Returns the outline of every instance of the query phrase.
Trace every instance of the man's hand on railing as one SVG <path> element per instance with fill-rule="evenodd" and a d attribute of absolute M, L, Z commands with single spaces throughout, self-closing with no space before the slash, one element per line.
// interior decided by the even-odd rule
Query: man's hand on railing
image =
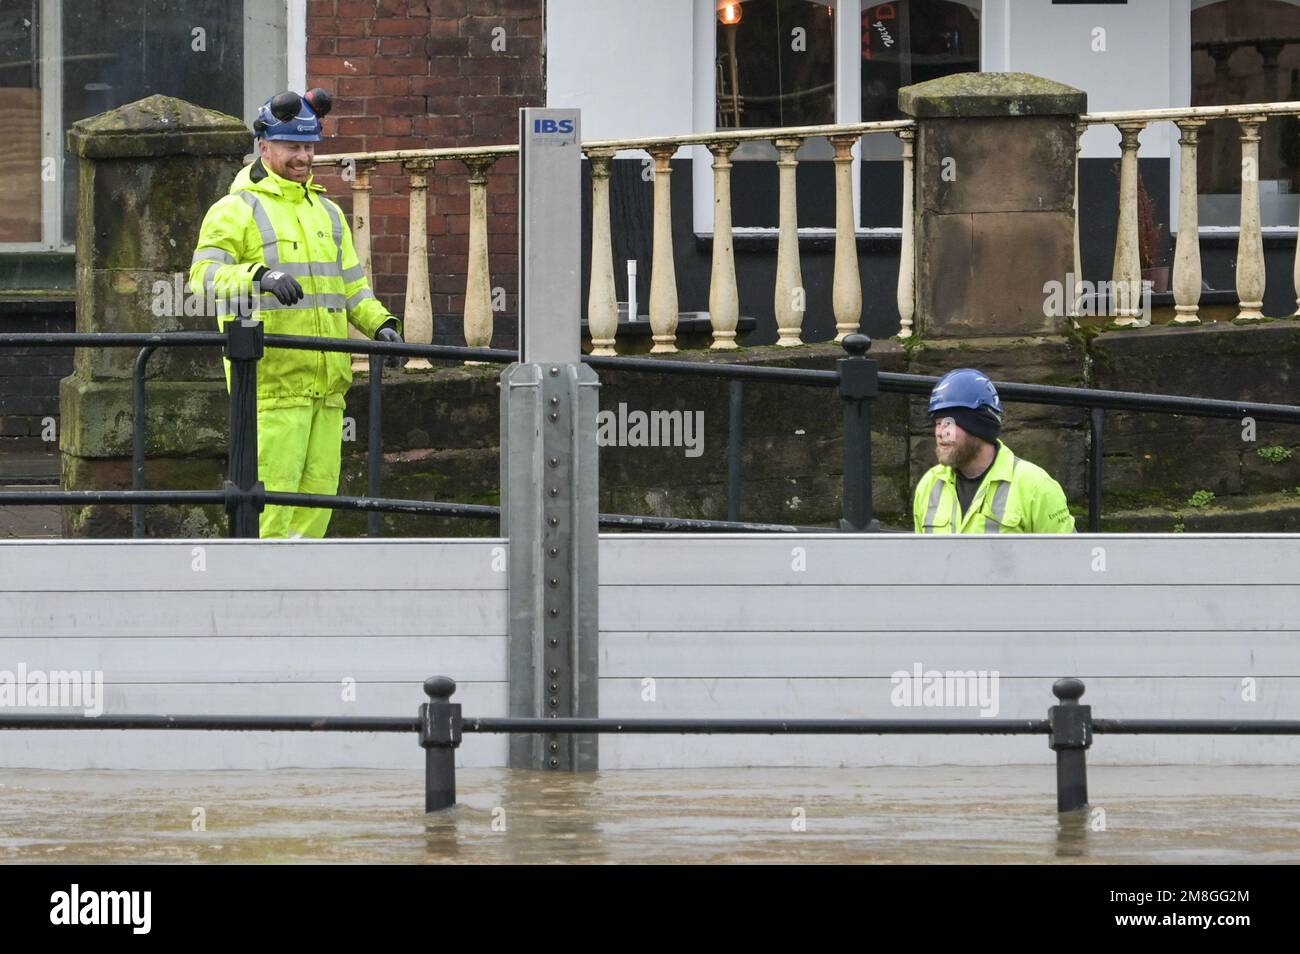
<path fill-rule="evenodd" d="M 282 305 L 292 305 L 298 303 L 304 296 L 304 291 L 300 283 L 292 276 L 280 271 L 274 271 L 262 268 L 255 274 L 255 282 L 263 292 L 271 292 Z"/>
<path fill-rule="evenodd" d="M 404 339 L 394 328 L 386 326 L 380 328 L 376 334 L 376 341 L 396 343 L 403 343 Z M 392 369 L 404 367 L 406 359 L 403 355 L 386 356 L 384 361 L 385 367 Z"/>

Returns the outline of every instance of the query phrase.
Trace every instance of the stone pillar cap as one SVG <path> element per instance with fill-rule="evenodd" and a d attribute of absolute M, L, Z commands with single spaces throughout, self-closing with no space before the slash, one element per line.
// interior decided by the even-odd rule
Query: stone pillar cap
<path fill-rule="evenodd" d="M 242 156 L 251 150 L 252 132 L 238 118 L 171 97 L 156 94 L 74 123 L 67 133 L 70 152 L 82 158 L 108 158 L 159 157 L 173 155 L 221 155 Z"/>
<path fill-rule="evenodd" d="M 1076 115 L 1087 111 L 1087 93 L 1076 88 L 1025 72 L 968 72 L 955 74 L 900 88 L 898 95 L 898 107 L 904 113 L 913 117 L 973 118 L 978 117 Z"/>

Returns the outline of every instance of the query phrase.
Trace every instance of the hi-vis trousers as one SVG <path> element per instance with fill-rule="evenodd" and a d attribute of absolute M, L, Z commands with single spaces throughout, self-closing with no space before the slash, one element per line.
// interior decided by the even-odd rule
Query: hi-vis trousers
<path fill-rule="evenodd" d="M 258 411 L 258 475 L 267 491 L 324 494 L 335 494 L 338 490 L 344 408 L 326 406 L 323 399 L 317 398 L 309 405 L 262 409 Z M 260 516 L 260 534 L 261 538 L 324 537 L 333 511 L 328 508 L 292 507 L 267 505 Z"/>

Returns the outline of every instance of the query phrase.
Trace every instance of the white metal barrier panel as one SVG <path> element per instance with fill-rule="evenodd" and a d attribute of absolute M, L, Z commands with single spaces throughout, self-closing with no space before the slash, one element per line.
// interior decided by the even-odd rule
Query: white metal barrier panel
<path fill-rule="evenodd" d="M 1300 536 L 915 537 L 898 535 L 610 535 L 599 546 L 599 712 L 602 717 L 825 718 L 1045 718 L 1056 677 L 1080 676 L 1095 718 L 1298 719 L 1300 710 Z M 508 607 L 506 542 L 470 540 L 0 542 L 0 706 L 13 710 L 167 714 L 415 716 L 427 675 L 452 675 L 466 718 L 508 715 Z M 0 766 L 56 768 L 420 767 L 423 756 L 412 735 L 135 731 L 0 732 Z M 599 747 L 601 768 L 712 766 L 1049 763 L 1053 756 L 1042 736 L 604 736 Z M 1088 756 L 1103 763 L 1294 763 L 1300 755 L 1295 737 L 1104 736 Z M 458 749 L 463 766 L 504 765 L 508 746 L 503 736 L 471 736 Z"/>
<path fill-rule="evenodd" d="M 600 709 L 604 717 L 825 718 L 1045 718 L 1057 677 L 1080 676 L 1095 718 L 1300 719 L 1300 537 L 1198 535 L 939 537 L 826 535 L 606 536 L 600 549 Z M 1054 757 L 1043 737 L 902 736 L 816 737 L 606 735 L 601 742 L 601 767 L 1049 763 Z M 1300 740 L 1287 737 L 1106 736 L 1094 743 L 1088 759 L 1095 763 L 1295 763 L 1300 757 Z"/>

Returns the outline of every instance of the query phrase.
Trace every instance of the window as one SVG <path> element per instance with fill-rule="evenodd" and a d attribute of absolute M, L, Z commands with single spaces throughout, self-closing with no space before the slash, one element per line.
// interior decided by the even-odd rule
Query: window
<path fill-rule="evenodd" d="M 271 0 L 0 0 L 0 115 L 11 144 L 0 157 L 0 251 L 71 248 L 75 232 L 78 179 L 75 160 L 66 150 L 66 131 L 74 122 L 154 94 L 173 96 L 250 121 L 258 103 L 286 86 L 286 2 Z"/>
<path fill-rule="evenodd" d="M 1279 0 L 1225 0 L 1194 2 L 1191 19 L 1192 105 L 1221 105 L 1300 100 L 1300 6 Z M 1235 120 L 1209 122 L 1199 131 L 1198 162 L 1199 220 L 1202 227 L 1236 227 L 1239 223 L 1241 175 L 1240 126 Z M 1271 118 L 1261 129 L 1259 181 L 1261 225 L 1295 227 L 1300 213 L 1300 121 L 1293 117 Z"/>
<path fill-rule="evenodd" d="M 719 2 L 716 42 L 718 128 L 759 128 L 829 124 L 835 121 L 835 71 L 834 0 L 753 0 L 730 2 Z"/>
<path fill-rule="evenodd" d="M 977 71 L 979 67 L 979 3 L 949 2 L 945 0 L 900 0 L 864 8 L 861 15 L 862 41 L 861 86 L 862 121 L 889 120 L 903 118 L 897 107 L 897 92 L 902 87 L 959 72 Z"/>

